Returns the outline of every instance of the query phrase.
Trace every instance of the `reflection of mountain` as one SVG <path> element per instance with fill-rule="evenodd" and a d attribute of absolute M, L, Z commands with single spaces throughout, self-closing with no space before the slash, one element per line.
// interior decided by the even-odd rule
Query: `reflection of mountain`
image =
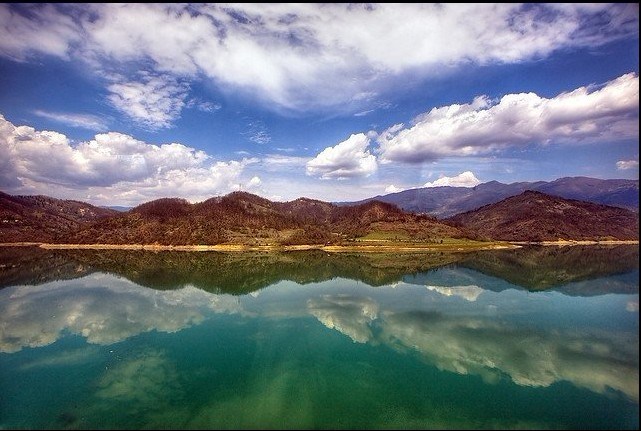
<path fill-rule="evenodd" d="M 327 253 L 318 250 L 312 251 L 276 253 L 161 252 L 114 250 L 60 250 L 47 252 L 36 248 L 36 257 L 29 263 L 22 261 L 9 278 L 5 276 L 4 268 L 0 273 L 0 286 L 23 284 L 36 284 L 43 281 L 70 277 L 75 267 L 117 274 L 146 287 L 157 289 L 174 289 L 189 285 L 211 292 L 245 294 L 284 280 L 290 280 L 302 284 L 327 280 L 338 277 L 362 281 L 374 287 L 398 281 L 406 274 L 417 273 L 454 262 L 463 257 L 459 254 L 426 253 L 400 254 L 371 253 L 367 254 Z M 48 267 L 39 266 L 43 274 L 35 276 L 31 264 L 40 261 L 56 261 L 66 259 L 69 270 L 64 276 L 59 273 L 60 263 L 52 269 L 59 272 L 47 276 Z"/>
<path fill-rule="evenodd" d="M 591 283 L 587 280 L 638 271 L 639 246 L 620 245 L 618 246 L 526 247 L 519 249 L 482 251 L 471 253 L 423 253 L 401 254 L 375 253 L 356 254 L 348 253 L 327 253 L 320 250 L 277 253 L 242 253 L 103 250 L 48 250 L 32 247 L 0 247 L 0 287 L 24 284 L 39 284 L 50 281 L 75 278 L 97 271 L 119 275 L 146 287 L 163 290 L 180 288 L 189 285 L 211 292 L 245 294 L 284 280 L 289 280 L 302 284 L 327 280 L 338 277 L 361 281 L 372 286 L 378 286 L 403 280 L 415 284 L 441 286 L 445 288 L 472 283 L 466 279 L 434 280 L 432 269 L 454 264 L 506 281 L 506 283 L 489 282 L 478 286 L 485 289 L 500 290 L 516 285 L 531 290 L 555 289 L 571 295 L 596 295 L 604 293 L 628 293 L 638 291 L 638 282 L 612 279 L 605 283 Z"/>
<path fill-rule="evenodd" d="M 93 272 L 91 267 L 71 259 L 65 252 L 47 250 L 37 247 L 0 247 L 0 289 L 7 286 L 24 284 L 35 285 L 51 281 L 78 278 Z"/>
<path fill-rule="evenodd" d="M 543 290 L 554 288 L 565 293 L 585 296 L 605 293 L 607 286 L 587 284 L 563 287 L 570 283 L 630 272 L 639 268 L 639 248 L 635 245 L 620 245 L 618 246 L 574 246 L 568 247 L 536 246 L 510 250 L 494 250 L 466 255 L 459 265 L 505 280 L 513 284 L 524 287 L 529 290 Z M 629 293 L 638 291 L 638 278 L 636 284 L 621 283 L 610 286 L 609 293 Z"/>

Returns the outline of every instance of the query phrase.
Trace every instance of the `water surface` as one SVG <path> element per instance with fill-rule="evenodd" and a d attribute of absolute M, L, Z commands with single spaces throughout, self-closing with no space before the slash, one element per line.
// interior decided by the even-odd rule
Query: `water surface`
<path fill-rule="evenodd" d="M 634 429 L 639 427 L 638 246 L 611 247 L 541 247 L 462 254 L 330 254 L 322 252 L 252 253 L 105 251 L 49 251 L 32 248 L 1 248 L 0 255 L 0 428 L 175 428 L 571 428 Z"/>

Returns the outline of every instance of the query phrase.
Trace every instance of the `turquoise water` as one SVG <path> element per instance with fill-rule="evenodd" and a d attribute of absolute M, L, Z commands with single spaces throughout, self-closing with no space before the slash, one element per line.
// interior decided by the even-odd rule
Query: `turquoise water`
<path fill-rule="evenodd" d="M 583 248 L 512 253 L 498 252 L 438 257 L 424 255 L 379 257 L 351 255 L 296 254 L 241 256 L 196 253 L 94 252 L 41 252 L 23 252 L 6 251 L 0 282 L 0 428 L 126 429 L 271 428 L 361 429 L 366 428 L 506 428 L 639 429 L 639 277 L 638 247 L 597 252 Z M 590 262 L 594 270 L 580 266 Z"/>

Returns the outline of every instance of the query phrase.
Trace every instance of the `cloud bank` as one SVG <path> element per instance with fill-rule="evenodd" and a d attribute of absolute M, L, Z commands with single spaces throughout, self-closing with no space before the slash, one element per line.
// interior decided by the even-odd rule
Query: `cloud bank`
<path fill-rule="evenodd" d="M 471 103 L 436 107 L 414 119 L 411 126 L 395 125 L 382 132 L 378 139 L 380 156 L 383 160 L 410 163 L 421 163 L 449 156 L 472 156 L 529 144 L 580 143 L 609 140 L 631 139 L 638 137 L 639 91 L 639 78 L 635 73 L 629 73 L 599 86 L 592 85 L 576 89 L 549 99 L 530 93 L 508 94 L 496 101 L 478 95 Z"/>
<path fill-rule="evenodd" d="M 110 201 L 130 205 L 161 197 L 180 196 L 195 200 L 203 200 L 217 194 L 224 194 L 235 190 L 240 186 L 250 190 L 260 184 L 260 178 L 245 179 L 244 169 L 255 161 L 250 159 L 218 161 L 204 152 L 178 143 L 172 143 L 157 145 L 144 142 L 122 133 L 112 132 L 97 134 L 92 140 L 74 144 L 63 134 L 50 131 L 39 131 L 27 126 L 16 126 L 0 115 L 0 168 L 0 189 L 32 194 L 36 193 L 73 198 L 96 202 Z"/>
<path fill-rule="evenodd" d="M 363 101 L 372 101 L 386 92 L 393 91 L 410 75 L 427 78 L 454 71 L 460 66 L 516 63 L 544 58 L 559 50 L 600 47 L 608 42 L 638 36 L 638 6 L 616 4 L 566 5 L 544 4 L 195 4 L 142 4 L 0 5 L 0 25 L 4 36 L 0 42 L 0 55 L 23 62 L 37 55 L 50 55 L 66 60 L 79 60 L 98 74 L 143 70 L 148 73 L 213 83 L 222 90 L 248 95 L 276 110 L 307 111 L 331 107 L 365 113 Z M 139 89 L 109 88 L 115 94 Z"/>

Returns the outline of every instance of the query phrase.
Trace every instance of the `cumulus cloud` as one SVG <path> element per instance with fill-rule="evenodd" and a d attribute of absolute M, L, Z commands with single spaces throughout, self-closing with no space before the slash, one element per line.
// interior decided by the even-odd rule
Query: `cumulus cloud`
<path fill-rule="evenodd" d="M 39 110 L 34 110 L 35 115 L 73 127 L 82 128 L 97 131 L 105 131 L 108 129 L 107 122 L 104 118 L 94 115 L 86 114 L 51 112 Z"/>
<path fill-rule="evenodd" d="M 390 185 L 385 188 L 385 192 L 388 193 L 395 193 L 400 191 L 403 189 L 397 188 L 394 184 Z"/>
<path fill-rule="evenodd" d="M 453 187 L 474 187 L 482 182 L 475 177 L 475 175 L 470 171 L 466 171 L 454 177 L 441 176 L 437 181 L 431 182 L 427 182 L 422 186 L 427 188 L 434 187 L 450 186 Z"/>
<path fill-rule="evenodd" d="M 187 97 L 188 87 L 172 78 L 167 76 L 156 76 L 148 74 L 142 74 L 140 81 L 128 81 L 122 77 L 118 77 L 116 82 L 107 87 L 109 92 L 108 101 L 118 110 L 143 127 L 152 130 L 169 127 L 179 118 Z"/>
<path fill-rule="evenodd" d="M 243 182 L 242 175 L 246 166 L 254 162 L 251 158 L 238 161 L 216 161 L 204 152 L 178 143 L 172 143 L 157 145 L 144 142 L 125 134 L 113 132 L 97 134 L 94 139 L 74 145 L 64 134 L 50 131 L 39 131 L 27 126 L 16 126 L 0 115 L 0 165 L 3 169 L 0 175 L 0 187 L 11 192 L 53 194 L 57 196 L 88 200 L 95 202 L 120 202 L 127 205 L 137 204 L 153 198 L 171 196 L 181 196 L 194 200 L 201 200 L 236 189 L 238 184 Z M 256 185 L 256 180 L 250 180 L 250 185 Z"/>
<path fill-rule="evenodd" d="M 603 140 L 634 139 L 638 137 L 639 91 L 639 77 L 631 72 L 599 86 L 591 85 L 560 94 L 550 99 L 531 93 L 507 94 L 496 102 L 482 95 L 467 104 L 437 107 L 415 118 L 411 126 L 396 125 L 381 133 L 378 139 L 382 160 L 406 162 L 423 162 L 449 156 L 463 156 L 478 155 L 505 148 L 535 144 L 591 142 L 598 139 Z"/>
<path fill-rule="evenodd" d="M 597 47 L 609 42 L 638 35 L 638 9 L 633 5 L 608 4 L 590 5 L 520 4 L 377 4 L 372 5 L 334 4 L 210 4 L 178 5 L 129 3 L 90 5 L 1 5 L 0 23 L 4 36 L 0 42 L 0 54 L 20 60 L 37 53 L 84 60 L 95 68 L 131 67 L 193 79 L 205 78 L 224 90 L 248 94 L 275 109 L 306 110 L 330 107 L 349 109 L 356 113 L 370 109 L 363 102 L 398 88 L 396 84 L 410 73 L 427 77 L 471 63 L 480 65 L 514 63 L 543 58 L 558 50 L 582 47 Z"/>
<path fill-rule="evenodd" d="M 624 170 L 637 169 L 640 163 L 636 160 L 627 160 L 625 161 L 618 161 L 616 162 L 616 166 L 618 170 Z"/>
<path fill-rule="evenodd" d="M 318 175 L 324 179 L 344 179 L 356 177 L 369 176 L 377 170 L 377 164 L 376 157 L 370 153 L 367 148 L 370 143 L 370 139 L 363 133 L 353 134 L 346 140 L 333 147 L 326 148 L 313 159 L 307 162 L 306 169 L 308 175 Z"/>

